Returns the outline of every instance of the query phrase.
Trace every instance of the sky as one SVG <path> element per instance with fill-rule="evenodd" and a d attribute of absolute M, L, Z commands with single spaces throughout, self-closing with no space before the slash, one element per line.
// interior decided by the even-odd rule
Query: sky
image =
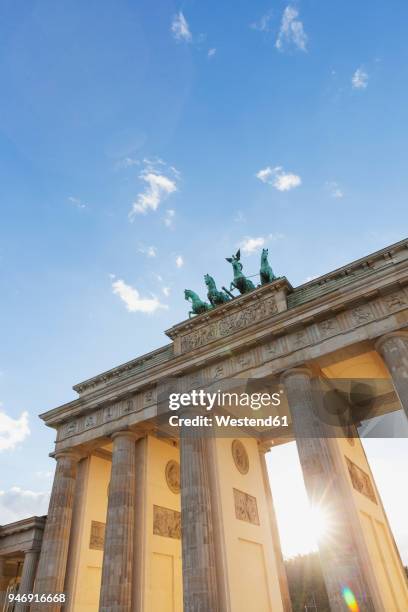
<path fill-rule="evenodd" d="M 408 46 L 406 42 L 407 2 L 320 2 L 313 0 L 288 2 L 143 1 L 39 1 L 3 0 L 0 4 L 0 290 L 0 523 L 44 511 L 55 465 L 49 456 L 55 436 L 36 416 L 75 397 L 71 385 L 169 342 L 163 331 L 186 318 L 189 308 L 183 294 L 186 287 L 205 297 L 203 274 L 211 273 L 220 287 L 231 282 L 231 266 L 224 260 L 240 247 L 246 274 L 258 272 L 260 249 L 267 246 L 275 274 L 285 275 L 294 286 L 406 237 L 408 177 L 406 165 Z M 369 458 L 380 468 L 394 454 L 392 442 L 372 447 Z M 295 454 L 287 447 L 291 462 L 281 459 L 288 474 L 299 477 Z M 394 508 L 402 502 L 384 483 L 384 503 Z M 407 528 L 400 520 L 394 536 L 407 550 Z M 279 525 L 289 534 L 296 522 L 292 517 Z M 399 444 L 398 461 L 408 460 L 405 444 Z"/>

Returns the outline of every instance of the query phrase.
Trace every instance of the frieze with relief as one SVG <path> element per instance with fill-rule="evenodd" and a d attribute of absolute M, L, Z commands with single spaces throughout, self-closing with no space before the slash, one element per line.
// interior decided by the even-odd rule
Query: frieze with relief
<path fill-rule="evenodd" d="M 374 317 L 374 315 L 369 305 L 361 305 L 354 308 L 351 312 L 351 316 L 353 323 L 357 326 L 370 322 Z"/>
<path fill-rule="evenodd" d="M 321 322 L 318 326 L 319 333 L 322 338 L 326 338 L 330 337 L 334 335 L 340 331 L 340 327 L 337 319 L 333 317 L 334 318 L 327 319 Z"/>
<path fill-rule="evenodd" d="M 91 528 L 89 548 L 96 550 L 101 550 L 102 552 L 104 548 L 105 536 L 105 530 L 106 526 L 105 523 L 100 522 L 96 521 L 91 521 Z"/>
<path fill-rule="evenodd" d="M 389 311 L 395 311 L 406 306 L 407 302 L 405 295 L 401 292 L 395 292 L 384 297 L 384 302 L 386 306 Z"/>
<path fill-rule="evenodd" d="M 369 475 L 354 463 L 347 457 L 345 457 L 347 464 L 350 477 L 353 486 L 355 490 L 364 495 L 373 502 L 377 504 L 377 501 L 373 486 L 370 479 Z"/>
<path fill-rule="evenodd" d="M 278 307 L 275 298 L 271 297 L 255 304 L 244 308 L 240 311 L 225 317 L 217 322 L 212 323 L 197 330 L 189 333 L 181 337 L 181 351 L 186 352 L 196 349 L 216 339 L 230 335 L 270 316 L 278 312 Z"/>
<path fill-rule="evenodd" d="M 244 492 L 234 488 L 233 491 L 234 496 L 235 514 L 237 519 L 256 525 L 260 525 L 256 498 L 255 497 Z"/>
<path fill-rule="evenodd" d="M 153 534 L 174 539 L 181 539 L 181 513 L 175 510 L 155 505 L 153 507 Z"/>

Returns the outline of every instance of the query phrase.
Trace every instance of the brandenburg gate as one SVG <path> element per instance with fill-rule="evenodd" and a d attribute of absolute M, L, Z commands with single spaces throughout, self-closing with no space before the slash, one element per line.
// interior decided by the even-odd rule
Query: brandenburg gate
<path fill-rule="evenodd" d="M 403 566 L 371 471 L 355 427 L 349 424 L 347 436 L 326 435 L 331 426 L 317 417 L 315 381 L 349 380 L 383 381 L 388 390 L 377 394 L 365 419 L 398 410 L 408 411 L 408 241 L 402 241 L 293 289 L 287 278 L 270 276 L 264 283 L 168 329 L 169 344 L 74 386 L 78 398 L 41 415 L 46 425 L 56 430 L 55 452 L 56 470 L 35 582 L 24 587 L 36 593 L 67 593 L 63 610 L 115 612 L 288 612 L 291 607 L 273 503 L 273 472 L 270 485 L 264 456 L 278 444 L 295 440 L 310 502 L 325 506 L 333 521 L 333 532 L 318 545 L 331 611 L 407 612 L 408 590 Z M 265 382 L 271 377 L 278 381 L 289 411 L 288 434 L 276 438 L 273 431 L 239 431 L 233 435 L 201 435 L 200 430 L 183 436 L 183 430 L 169 427 L 159 401 L 175 381 L 179 389 L 233 387 L 242 379 Z M 243 272 L 238 255 L 230 259 L 236 273 Z M 31 610 L 43 610 L 45 605 L 33 604 Z M 46 609 L 61 610 L 58 602 Z M 350 591 L 356 603 L 346 598 Z"/>

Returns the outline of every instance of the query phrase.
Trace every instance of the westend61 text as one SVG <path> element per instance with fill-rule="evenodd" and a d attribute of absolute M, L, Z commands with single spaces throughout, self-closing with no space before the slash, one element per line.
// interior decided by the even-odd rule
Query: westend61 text
<path fill-rule="evenodd" d="M 265 427 L 269 428 L 278 427 L 288 427 L 288 416 L 270 416 L 261 418 L 249 417 L 247 416 L 238 418 L 222 415 L 216 415 L 213 417 L 198 415 L 194 417 L 181 417 L 174 415 L 169 417 L 169 425 L 175 427 L 213 427 L 214 425 L 218 427 Z"/>
<path fill-rule="evenodd" d="M 232 393 L 219 391 L 212 393 L 206 392 L 203 390 L 191 390 L 193 391 L 182 393 L 171 393 L 169 396 L 169 409 L 173 411 L 177 410 L 183 407 L 202 407 L 209 411 L 216 407 L 227 407 L 238 406 L 251 408 L 253 410 L 274 406 L 279 406 L 281 402 L 280 392 L 270 394 L 268 393 Z"/>

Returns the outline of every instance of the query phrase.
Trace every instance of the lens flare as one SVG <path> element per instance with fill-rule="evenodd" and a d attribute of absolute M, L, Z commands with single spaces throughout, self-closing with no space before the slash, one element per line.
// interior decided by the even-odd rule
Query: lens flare
<path fill-rule="evenodd" d="M 353 592 L 349 587 L 346 587 L 342 589 L 342 594 L 345 602 L 347 606 L 351 612 L 359 612 L 359 607 L 357 601 Z"/>

